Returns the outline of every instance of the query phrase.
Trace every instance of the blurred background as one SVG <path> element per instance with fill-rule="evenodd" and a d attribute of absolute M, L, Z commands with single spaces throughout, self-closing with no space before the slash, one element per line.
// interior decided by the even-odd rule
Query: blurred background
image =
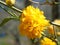
<path fill-rule="evenodd" d="M 5 26 L 0 27 L 0 45 L 31 45 L 31 44 L 30 40 L 26 37 L 20 35 L 18 29 L 19 21 L 16 21 L 12 20 L 8 22 L 4 25 Z M 49 3 L 43 4 L 43 3 L 47 1 L 45 0 L 34 0 L 32 1 L 40 2 L 39 6 L 38 4 L 31 3 L 29 0 L 16 0 L 16 2 L 15 7 L 16 7 L 22 10 L 22 9 L 31 4 L 32 5 L 34 5 L 38 7 L 42 10 L 43 10 L 45 15 L 48 20 L 53 21 L 56 19 L 60 19 L 60 5 L 58 4 L 55 5 L 54 3 L 52 4 L 47 4 Z M 3 19 L 10 16 L 9 14 L 2 9 L 0 7 L 0 23 L 1 23 Z M 49 2 L 55 2 L 53 1 L 57 2 L 60 2 L 60 0 L 49 0 Z M 14 14 L 14 12 L 18 15 L 19 15 L 21 14 L 15 11 L 11 10 Z M 4 7 L 7 9 L 8 9 L 5 5 Z M 2 0 L 0 1 L 4 1 L 6 0 Z M 0 4 L 0 5 L 4 6 L 1 4 Z M 17 40 L 17 44 L 16 42 Z M 40 5 L 41 4 L 43 5 Z"/>

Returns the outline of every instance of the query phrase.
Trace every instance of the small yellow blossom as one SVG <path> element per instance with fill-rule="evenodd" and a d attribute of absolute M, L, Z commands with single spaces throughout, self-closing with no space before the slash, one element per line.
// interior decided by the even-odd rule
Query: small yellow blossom
<path fill-rule="evenodd" d="M 41 44 L 42 45 L 56 45 L 56 43 L 50 39 L 46 37 L 44 38 L 42 39 L 44 40 L 40 40 Z"/>
<path fill-rule="evenodd" d="M 20 23 L 19 27 L 20 31 L 21 34 L 26 36 L 30 38 L 30 39 L 39 38 L 41 37 L 41 32 L 49 25 L 49 21 L 47 20 L 46 19 L 44 15 L 43 11 L 42 11 L 37 8 L 32 7 L 34 6 L 28 6 L 28 7 L 24 9 L 20 19 Z"/>
<path fill-rule="evenodd" d="M 48 31 L 50 34 L 54 34 L 54 32 L 53 25 L 49 25 L 51 26 L 48 26 Z"/>
<path fill-rule="evenodd" d="M 9 6 L 11 6 L 15 4 L 15 0 L 5 0 L 6 4 Z"/>

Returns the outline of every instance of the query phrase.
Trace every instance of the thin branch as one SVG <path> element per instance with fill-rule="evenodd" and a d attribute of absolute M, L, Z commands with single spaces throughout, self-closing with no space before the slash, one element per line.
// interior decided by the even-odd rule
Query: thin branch
<path fill-rule="evenodd" d="M 56 37 L 54 38 L 57 44 L 58 45 L 58 41 L 57 40 L 56 41 L 57 37 L 56 31 L 53 24 L 54 36 Z"/>
<path fill-rule="evenodd" d="M 35 1 L 29 0 L 30 2 L 38 4 L 40 3 Z"/>
<path fill-rule="evenodd" d="M 53 22 L 51 22 L 49 23 L 58 27 L 60 27 L 60 25 L 57 24 Z"/>
<path fill-rule="evenodd" d="M 56 4 L 60 4 L 60 2 L 49 2 L 49 0 L 45 0 L 47 1 L 41 4 L 39 3 L 41 2 L 32 1 L 34 0 L 29 0 L 30 2 L 41 5 L 51 5 Z"/>
<path fill-rule="evenodd" d="M 1 8 L 12 16 L 13 16 L 13 14 L 5 9 L 4 7 L 0 6 L 0 8 Z"/>
<path fill-rule="evenodd" d="M 15 18 L 19 20 L 19 18 L 20 17 L 16 16 L 16 14 L 12 13 L 4 8 L 5 7 L 0 6 L 0 8 L 1 8 L 9 14 Z"/>
<path fill-rule="evenodd" d="M 44 36 L 48 38 L 57 43 L 57 45 L 58 45 L 58 40 L 54 39 L 53 39 L 49 37 L 44 34 L 41 35 Z"/>
<path fill-rule="evenodd" d="M 0 2 L 0 3 L 16 11 L 22 13 L 22 10 L 19 9 L 13 6 L 11 7 L 7 6 L 5 2 L 1 1 Z"/>

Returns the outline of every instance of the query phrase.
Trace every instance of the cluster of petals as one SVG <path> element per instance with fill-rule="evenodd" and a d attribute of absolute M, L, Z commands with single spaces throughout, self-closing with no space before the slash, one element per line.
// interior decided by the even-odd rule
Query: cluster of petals
<path fill-rule="evenodd" d="M 56 45 L 56 42 L 55 42 L 50 39 L 46 37 L 44 38 L 42 39 L 44 40 L 40 40 L 41 44 L 42 45 Z"/>
<path fill-rule="evenodd" d="M 49 25 L 49 21 L 45 19 L 47 18 L 44 16 L 44 12 L 40 10 L 38 9 L 40 8 L 34 8 L 34 7 L 30 5 L 31 6 L 29 6 L 24 9 L 20 19 L 20 23 L 19 27 L 20 31 L 21 34 L 26 36 L 31 39 L 38 38 L 42 37 L 41 36 L 41 32 Z"/>

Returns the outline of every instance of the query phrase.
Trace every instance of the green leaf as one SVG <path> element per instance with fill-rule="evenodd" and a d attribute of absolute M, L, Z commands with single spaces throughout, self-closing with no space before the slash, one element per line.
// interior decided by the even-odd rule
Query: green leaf
<path fill-rule="evenodd" d="M 8 21 L 13 20 L 16 18 L 6 18 L 1 22 L 0 27 L 7 23 Z"/>

